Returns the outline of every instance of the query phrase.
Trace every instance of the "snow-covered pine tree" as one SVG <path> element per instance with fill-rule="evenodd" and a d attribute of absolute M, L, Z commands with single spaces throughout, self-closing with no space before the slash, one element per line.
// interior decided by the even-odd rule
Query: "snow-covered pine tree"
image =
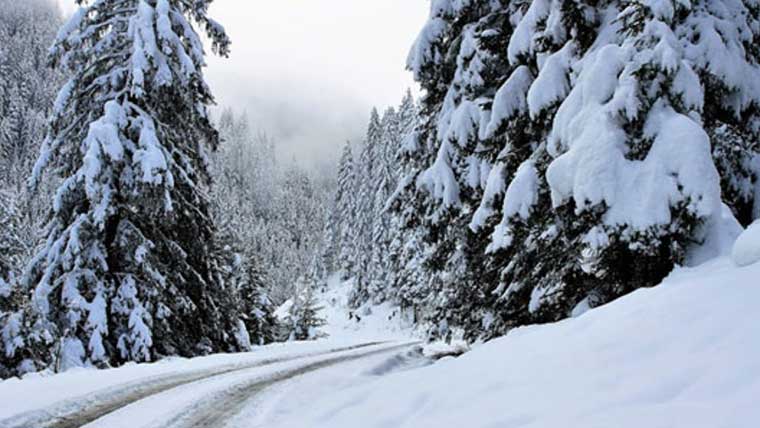
<path fill-rule="evenodd" d="M 243 304 L 243 312 L 247 329 L 250 335 L 251 343 L 255 346 L 260 346 L 277 341 L 278 324 L 274 312 L 275 308 L 269 296 L 269 292 L 264 282 L 265 276 L 257 266 L 257 263 L 249 263 L 247 266 L 247 271 L 245 275 L 245 282 L 241 284 L 240 292 Z"/>
<path fill-rule="evenodd" d="M 320 278 L 324 278 L 338 271 L 337 265 L 340 241 L 340 216 L 336 209 L 337 204 L 333 200 L 331 205 L 328 206 L 326 216 L 324 229 L 319 252 L 319 263 L 321 270 Z"/>
<path fill-rule="evenodd" d="M 323 307 L 319 306 L 313 288 L 314 284 L 312 279 L 300 277 L 295 289 L 296 291 L 283 326 L 285 333 L 284 338 L 290 341 L 297 340 L 301 341 L 306 340 L 313 340 L 324 336 L 323 332 L 318 330 L 326 324 L 320 313 Z"/>
<path fill-rule="evenodd" d="M 742 2 L 733 2 L 729 8 L 710 2 L 636 2 L 620 4 L 614 24 L 597 19 L 601 24 L 594 45 L 585 54 L 573 87 L 556 114 L 547 149 L 552 158 L 545 172 L 554 208 L 565 227 L 560 237 L 578 261 L 551 281 L 539 282 L 532 290 L 527 309 L 536 320 L 552 320 L 570 314 L 576 304 L 581 308 L 603 304 L 638 287 L 655 285 L 676 265 L 684 262 L 688 246 L 701 238 L 701 229 L 719 215 L 721 198 L 720 179 L 711 155 L 711 148 L 721 154 L 720 163 L 740 165 L 746 162 L 747 144 L 723 151 L 735 143 L 714 133 L 711 141 L 709 124 L 745 121 L 740 127 L 745 137 L 757 132 L 758 87 L 737 76 L 759 76 L 757 56 L 749 46 L 757 36 L 758 10 Z M 723 179 L 743 173 L 730 167 L 723 169 Z M 726 201 L 736 208 L 736 199 Z"/>
<path fill-rule="evenodd" d="M 299 277 L 310 275 L 315 255 L 319 253 L 319 244 L 324 227 L 325 211 L 325 199 L 329 193 L 329 188 L 323 188 L 315 183 L 315 177 L 311 176 L 306 170 L 293 161 L 285 169 L 276 200 L 276 214 L 280 218 L 264 233 L 269 233 L 274 241 L 273 250 L 281 252 L 276 261 L 280 275 L 274 282 L 273 289 L 278 291 L 281 302 L 293 295 L 293 288 Z"/>
<path fill-rule="evenodd" d="M 367 272 L 368 290 L 369 296 L 374 303 L 378 304 L 383 302 L 390 296 L 388 268 L 388 255 L 391 238 L 390 227 L 390 217 L 385 209 L 386 203 L 396 189 L 398 172 L 394 157 L 393 149 L 398 146 L 400 131 L 399 116 L 394 108 L 389 108 L 384 112 L 381 122 L 381 135 L 379 140 L 375 165 L 375 176 L 374 181 L 377 186 L 375 191 L 373 204 L 372 239 L 371 254 Z"/>
<path fill-rule="evenodd" d="M 210 0 L 187 2 L 172 0 L 99 0 L 79 3 L 80 8 L 62 28 L 51 51 L 52 64 L 66 70 L 71 76 L 57 98 L 50 120 L 50 129 L 32 177 L 32 184 L 39 184 L 43 171 L 52 167 L 64 180 L 56 195 L 45 248 L 30 263 L 26 284 L 34 289 L 34 303 L 60 339 L 60 349 L 56 350 L 56 366 L 61 369 L 82 365 L 106 366 L 128 361 L 148 361 L 164 355 L 193 355 L 235 348 L 235 339 L 227 333 L 239 318 L 236 310 L 222 305 L 228 298 L 225 286 L 217 282 L 217 261 L 213 259 L 214 227 L 203 186 L 207 178 L 207 150 L 216 148 L 219 139 L 205 108 L 214 101 L 201 73 L 205 62 L 202 42 L 193 25 L 202 26 L 216 54 L 227 55 L 230 43 L 221 26 L 207 16 Z"/>
<path fill-rule="evenodd" d="M 488 175 L 482 186 L 483 192 L 469 226 L 467 252 L 470 265 L 484 284 L 483 305 L 490 310 L 481 313 L 481 322 L 468 326 L 473 336 L 499 334 L 514 326 L 537 321 L 526 305 L 538 284 L 561 283 L 569 272 L 576 272 L 578 254 L 564 235 L 575 219 L 562 220 L 552 206 L 548 183 L 542 179 L 551 160 L 545 145 L 558 107 L 570 89 L 572 67 L 589 48 L 594 39 L 599 16 L 592 13 L 593 5 L 582 3 L 539 2 L 520 4 L 503 11 L 511 25 L 506 25 L 498 37 L 493 40 L 494 32 L 486 28 L 478 35 L 476 46 L 487 51 L 497 39 L 498 49 L 490 51 L 488 64 L 502 71 L 496 80 L 488 83 L 495 91 L 483 110 L 482 121 L 477 130 L 479 143 L 479 157 L 486 160 Z"/>
<path fill-rule="evenodd" d="M 411 143 L 416 142 L 416 137 L 414 133 L 418 120 L 417 103 L 409 89 L 403 99 L 398 109 L 398 139 L 393 147 L 388 147 L 389 152 L 388 159 L 393 163 L 396 182 L 394 191 L 385 202 L 384 209 L 389 217 L 389 230 L 387 262 L 388 288 L 390 293 L 390 297 L 406 310 L 412 308 L 410 296 L 405 292 L 411 288 L 419 286 L 421 278 L 414 274 L 420 272 L 412 267 L 423 255 L 417 233 L 408 233 L 415 229 L 406 223 L 415 216 L 414 212 L 404 205 L 405 213 L 397 209 L 401 206 L 398 201 L 413 181 L 415 168 L 408 156 L 416 151 Z"/>
<path fill-rule="evenodd" d="M 375 196 L 378 186 L 376 179 L 378 170 L 382 133 L 381 118 L 376 108 L 372 108 L 366 137 L 363 144 L 355 175 L 357 194 L 356 207 L 354 273 L 356 283 L 351 300 L 352 305 L 358 306 L 369 299 L 370 266 L 372 258 L 373 244 L 373 226 L 376 214 L 375 205 L 376 200 Z"/>
<path fill-rule="evenodd" d="M 274 308 L 268 297 L 268 293 L 264 277 L 259 267 L 261 263 L 258 259 L 257 255 L 249 253 L 251 247 L 246 247 L 238 237 L 237 225 L 234 221 L 220 224 L 216 242 L 216 259 L 222 262 L 218 270 L 221 275 L 218 282 L 224 285 L 227 290 L 226 296 L 229 296 L 225 307 L 234 308 L 239 308 L 239 318 L 231 330 L 236 341 L 237 349 L 248 349 L 252 346 L 260 346 L 275 341 L 277 333 L 277 326 L 274 314 Z"/>
<path fill-rule="evenodd" d="M 335 214 L 337 218 L 336 242 L 329 244 L 337 249 L 337 269 L 341 271 L 343 279 L 348 279 L 354 271 L 354 265 L 355 249 L 358 215 L 356 192 L 357 173 L 351 143 L 347 142 L 344 147 L 339 166 L 338 175 L 338 186 L 335 198 Z"/>
<path fill-rule="evenodd" d="M 462 326 L 474 331 L 481 323 L 485 306 L 485 289 L 492 278 L 486 277 L 484 256 L 468 227 L 479 204 L 488 177 L 499 153 L 480 140 L 480 129 L 487 120 L 488 105 L 510 68 L 506 60 L 506 41 L 512 30 L 511 16 L 516 6 L 484 1 L 455 2 L 439 1 L 432 3 L 430 19 L 421 32 L 410 54 L 408 65 L 424 90 L 419 124 L 413 135 L 405 142 L 403 192 L 394 200 L 394 208 L 409 239 L 407 247 L 412 249 L 402 262 L 399 289 L 403 306 L 412 307 L 418 322 L 428 322 L 433 332 L 447 336 L 451 327 Z M 415 284 L 405 278 L 415 278 Z"/>
<path fill-rule="evenodd" d="M 376 180 L 379 183 L 375 198 L 375 221 L 373 227 L 373 255 L 370 267 L 370 296 L 376 304 L 396 297 L 395 281 L 399 271 L 397 263 L 406 236 L 397 221 L 397 217 L 392 214 L 389 204 L 394 198 L 400 181 L 404 174 L 401 152 L 403 144 L 413 131 L 417 118 L 415 101 L 410 91 L 407 91 L 398 109 L 390 108 L 385 112 L 381 121 L 382 134 L 377 171 L 378 176 Z"/>
<path fill-rule="evenodd" d="M 325 226 L 325 202 L 335 187 L 332 179 L 323 180 L 320 172 L 315 173 L 299 166 L 295 161 L 286 163 L 279 162 L 276 155 L 275 142 L 265 134 L 253 132 L 245 115 L 237 115 L 231 110 L 227 109 L 222 112 L 219 122 L 219 130 L 225 144 L 212 157 L 214 183 L 212 196 L 216 208 L 215 218 L 232 229 L 240 246 L 239 253 L 247 260 L 255 260 L 256 269 L 260 271 L 265 287 L 263 291 L 274 304 L 280 304 L 291 297 L 298 277 L 307 273 L 316 254 L 320 251 L 320 243 Z"/>

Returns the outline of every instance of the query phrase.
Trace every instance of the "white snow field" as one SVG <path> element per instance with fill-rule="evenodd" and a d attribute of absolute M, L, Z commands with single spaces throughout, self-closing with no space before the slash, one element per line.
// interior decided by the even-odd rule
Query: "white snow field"
<path fill-rule="evenodd" d="M 760 264 L 739 268 L 727 256 L 694 268 L 677 269 L 660 287 L 640 290 L 608 305 L 560 323 L 516 329 L 507 336 L 479 346 L 459 358 L 447 358 L 425 368 L 387 373 L 383 377 L 364 372 L 364 380 L 330 382 L 350 375 L 328 371 L 303 377 L 302 388 L 290 387 L 287 397 L 273 395 L 264 412 L 272 417 L 251 418 L 252 423 L 235 425 L 274 428 L 422 428 L 426 427 L 511 428 L 641 428 L 758 428 L 760 422 Z M 338 391 L 329 386 L 354 385 Z M 312 387 L 320 393 L 309 396 Z"/>

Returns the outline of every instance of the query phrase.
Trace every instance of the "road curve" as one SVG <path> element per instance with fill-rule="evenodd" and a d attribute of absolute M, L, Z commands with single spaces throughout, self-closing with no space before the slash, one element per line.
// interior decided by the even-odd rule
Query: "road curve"
<path fill-rule="evenodd" d="M 161 428 L 196 428 L 223 427 L 226 421 L 239 414 L 250 400 L 263 390 L 278 383 L 292 379 L 305 374 L 336 365 L 377 355 L 397 351 L 407 348 L 415 344 L 405 344 L 374 350 L 347 356 L 339 356 L 315 362 L 299 367 L 274 373 L 268 376 L 254 378 L 247 382 L 235 385 L 227 390 L 204 401 L 202 405 L 191 410 L 183 412 L 183 416 L 174 420 Z"/>
<path fill-rule="evenodd" d="M 226 365 L 210 369 L 154 377 L 120 385 L 73 400 L 68 400 L 46 409 L 28 412 L 0 421 L 0 428 L 79 428 L 122 408 L 146 398 L 185 385 L 232 373 L 280 363 L 366 348 L 382 344 L 382 342 L 373 342 L 353 346 L 337 348 L 326 351 L 310 353 L 293 357 L 272 358 L 244 364 Z M 314 366 L 325 363 L 316 363 L 308 366 Z"/>

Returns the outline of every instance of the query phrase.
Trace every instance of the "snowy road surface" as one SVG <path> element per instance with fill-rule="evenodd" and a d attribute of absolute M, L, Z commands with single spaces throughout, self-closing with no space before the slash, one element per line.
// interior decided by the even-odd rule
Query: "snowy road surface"
<path fill-rule="evenodd" d="M 103 372 L 89 372 L 86 379 L 79 373 L 68 373 L 58 376 L 0 383 L 0 402 L 13 405 L 0 409 L 0 426 L 4 428 L 121 428 L 173 428 L 222 427 L 230 419 L 242 412 L 256 396 L 266 389 L 280 383 L 331 367 L 363 360 L 373 361 L 372 357 L 387 359 L 404 350 L 413 346 L 412 342 L 373 343 L 348 346 L 307 345 L 271 347 L 265 351 L 234 356 L 215 356 L 205 359 L 185 360 L 147 366 L 134 366 Z M 18 399 L 25 395 L 31 399 L 28 403 Z M 81 389 L 82 395 L 75 394 L 76 389 Z"/>

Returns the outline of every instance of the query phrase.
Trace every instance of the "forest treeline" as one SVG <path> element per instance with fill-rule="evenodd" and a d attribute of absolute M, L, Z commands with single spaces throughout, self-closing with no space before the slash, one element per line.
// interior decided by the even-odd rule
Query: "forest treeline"
<path fill-rule="evenodd" d="M 717 254 L 726 221 L 748 225 L 760 217 L 760 8 L 753 0 L 691 1 L 432 0 L 429 18 L 411 49 L 407 65 L 422 89 L 418 101 L 409 92 L 397 107 L 372 112 L 365 139 L 344 145 L 336 176 L 328 178 L 277 157 L 274 142 L 252 129 L 243 116 L 228 110 L 211 115 L 214 98 L 204 79 L 204 40 L 215 55 L 227 56 L 230 42 L 222 27 L 207 15 L 210 1 L 122 0 L 86 2 L 66 23 L 48 0 L 0 1 L 0 329 L 0 376 L 79 366 L 105 367 L 168 356 L 240 351 L 271 340 L 313 338 L 318 321 L 315 293 L 336 272 L 352 284 L 352 308 L 390 302 L 432 339 L 487 340 L 522 325 L 558 321 L 612 301 L 639 288 L 655 286 L 677 266 L 698 263 Z M 274 306 L 291 300 L 290 319 L 279 323 L 273 315 Z"/>

